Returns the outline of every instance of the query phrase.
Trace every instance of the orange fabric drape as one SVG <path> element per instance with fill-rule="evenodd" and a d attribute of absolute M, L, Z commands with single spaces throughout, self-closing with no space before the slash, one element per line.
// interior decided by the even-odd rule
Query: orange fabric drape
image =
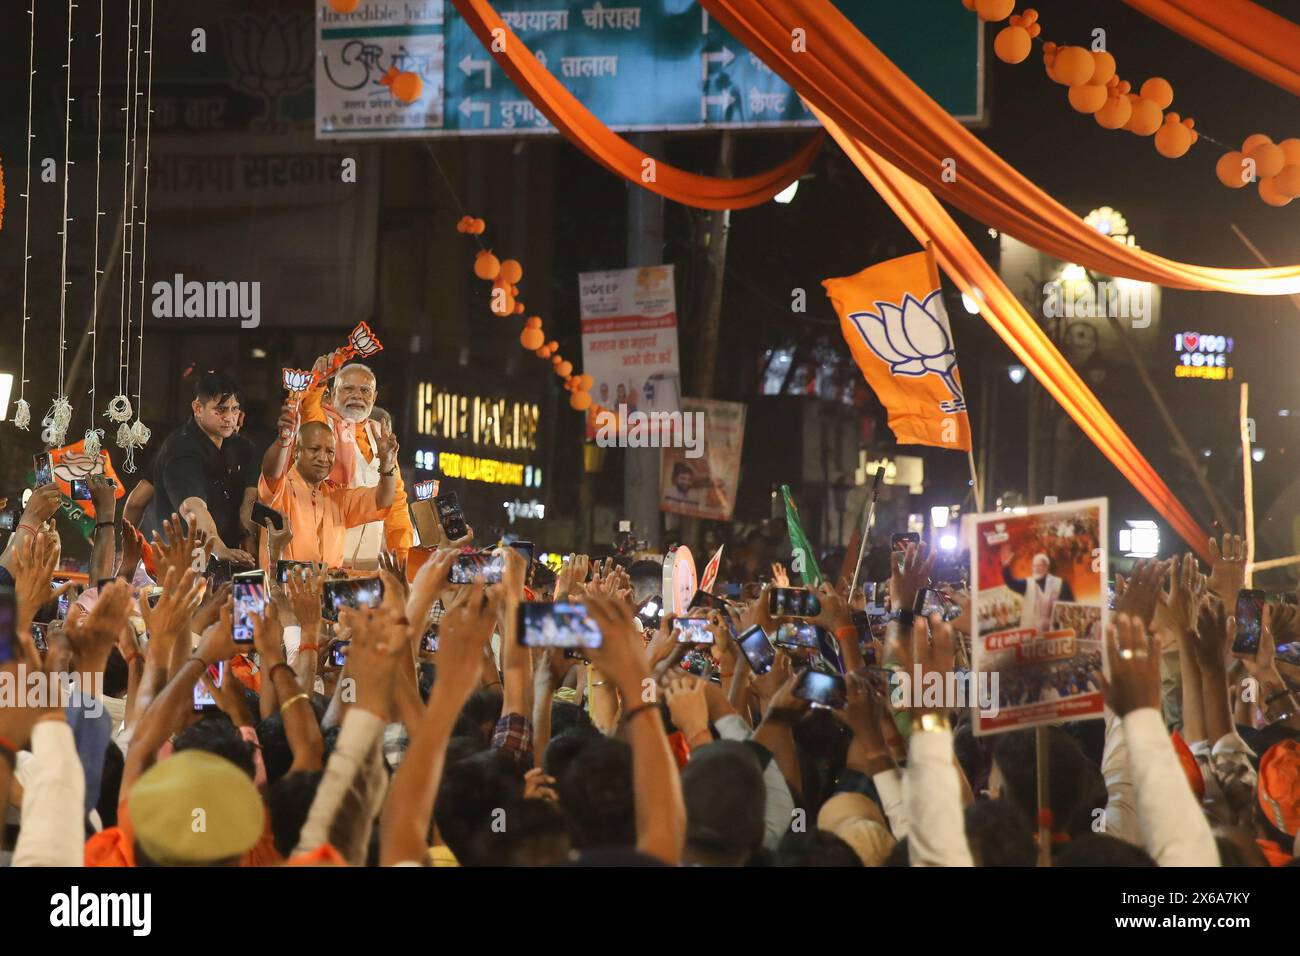
<path fill-rule="evenodd" d="M 1224 269 L 1177 262 L 1117 243 L 1091 227 L 1027 179 L 952 118 L 873 45 L 846 17 L 825 0 L 700 0 L 710 14 L 804 97 L 855 139 L 972 216 L 1058 258 L 1107 274 L 1178 288 L 1263 295 L 1300 293 L 1300 265 L 1261 269 Z M 956 181 L 944 182 L 942 176 L 949 159 L 955 162 Z M 792 37 L 802 38 L 802 44 L 792 44 Z M 953 15 L 969 15 L 956 8 Z"/>
<path fill-rule="evenodd" d="M 1207 536 L 1039 326 L 966 237 L 932 193 L 847 134 L 833 120 L 811 107 L 837 142 L 921 244 L 932 241 L 939 264 L 959 288 L 978 303 L 983 317 L 1096 446 L 1148 501 L 1189 546 L 1208 561 Z"/>
<path fill-rule="evenodd" d="M 611 130 L 580 103 L 534 56 L 500 18 L 488 0 L 451 0 L 467 24 L 522 93 L 527 96 L 558 130 L 600 165 L 638 185 L 683 204 L 706 209 L 735 209 L 752 207 L 768 201 L 808 169 L 825 139 L 821 132 L 815 133 L 792 158 L 762 174 L 734 179 L 706 176 L 687 172 L 650 157 Z"/>
<path fill-rule="evenodd" d="M 1238 66 L 1296 95 L 1300 95 L 1300 26 L 1247 0 L 1124 0 L 1128 5 L 1180 35 Z"/>

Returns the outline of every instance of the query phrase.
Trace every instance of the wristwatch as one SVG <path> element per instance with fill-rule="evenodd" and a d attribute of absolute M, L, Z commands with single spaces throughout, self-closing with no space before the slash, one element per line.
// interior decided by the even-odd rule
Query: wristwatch
<path fill-rule="evenodd" d="M 950 731 L 951 726 L 945 713 L 928 711 L 920 714 L 916 729 L 923 732 Z"/>

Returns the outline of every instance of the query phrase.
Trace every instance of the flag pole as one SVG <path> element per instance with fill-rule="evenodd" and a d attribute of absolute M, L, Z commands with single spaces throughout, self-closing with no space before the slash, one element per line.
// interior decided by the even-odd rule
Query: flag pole
<path fill-rule="evenodd" d="M 1246 571 L 1244 584 L 1248 588 L 1253 586 L 1253 568 L 1251 563 L 1255 556 L 1254 503 L 1253 488 L 1253 478 L 1248 411 L 1248 382 L 1242 381 L 1240 385 L 1240 398 L 1239 427 L 1242 452 L 1244 513 L 1244 533 L 1246 549 Z"/>
<path fill-rule="evenodd" d="M 982 491 L 978 479 L 975 461 L 973 453 L 973 440 L 972 443 L 972 448 L 967 451 L 970 468 L 973 495 L 978 513 L 984 513 L 984 505 Z"/>
<path fill-rule="evenodd" d="M 848 598 L 851 603 L 856 590 L 860 571 L 869 538 L 874 522 L 874 516 L 880 488 L 886 466 L 883 462 L 877 469 L 875 473 L 871 497 L 869 504 L 857 561 L 855 566 Z"/>

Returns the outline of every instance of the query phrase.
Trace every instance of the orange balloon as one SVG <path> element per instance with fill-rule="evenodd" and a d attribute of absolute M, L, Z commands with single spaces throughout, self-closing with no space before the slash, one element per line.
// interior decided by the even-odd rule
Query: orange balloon
<path fill-rule="evenodd" d="M 330 0 L 330 6 L 333 11 L 340 14 L 349 14 L 356 10 L 359 4 L 359 0 Z"/>
<path fill-rule="evenodd" d="M 520 338 L 520 343 L 523 348 L 532 351 L 539 349 L 544 342 L 544 334 L 540 328 L 530 327 L 525 327 L 521 333 Z"/>
<path fill-rule="evenodd" d="M 553 353 L 558 351 L 559 346 L 557 341 L 552 340 L 546 343 L 546 347 L 549 351 Z"/>
<path fill-rule="evenodd" d="M 1277 144 L 1282 150 L 1285 158 L 1285 165 L 1289 166 L 1294 165 L 1300 165 L 1300 138 L 1289 138 Z"/>
<path fill-rule="evenodd" d="M 568 360 L 559 362 L 554 368 L 556 375 L 562 378 L 566 378 L 572 374 L 573 366 Z"/>
<path fill-rule="evenodd" d="M 1117 65 L 1113 55 L 1105 51 L 1091 51 L 1094 62 L 1094 71 L 1090 81 L 1091 85 L 1105 86 L 1115 76 Z"/>
<path fill-rule="evenodd" d="M 582 389 L 588 391 L 593 387 L 594 383 L 593 377 L 588 374 L 584 373 L 578 376 L 579 386 Z"/>
<path fill-rule="evenodd" d="M 525 327 L 540 330 L 542 327 L 542 321 L 540 317 L 535 315 L 528 318 L 525 323 Z"/>
<path fill-rule="evenodd" d="M 513 285 L 518 283 L 522 278 L 523 272 L 521 264 L 517 260 L 511 259 L 501 261 L 500 277 L 505 281 Z"/>
<path fill-rule="evenodd" d="M 1087 83 L 1091 80 L 1095 70 L 1095 62 L 1089 51 L 1077 46 L 1068 46 L 1058 50 L 1053 68 L 1054 77 L 1058 82 L 1071 87 Z"/>
<path fill-rule="evenodd" d="M 485 220 L 478 218 L 474 218 L 472 227 L 469 230 L 472 235 L 481 235 L 485 232 L 486 226 Z"/>
<path fill-rule="evenodd" d="M 980 19 L 989 22 L 1001 21 L 1010 16 L 1015 7 L 1015 0 L 976 0 L 975 10 Z"/>
<path fill-rule="evenodd" d="M 1253 134 L 1245 139 L 1242 146 L 1241 152 L 1248 155 L 1255 146 L 1266 143 L 1272 143 L 1271 138 L 1265 134 Z"/>
<path fill-rule="evenodd" d="M 1126 95 L 1110 96 L 1107 102 L 1094 116 L 1098 124 L 1107 129 L 1120 129 L 1129 121 L 1132 111 L 1132 104 Z"/>
<path fill-rule="evenodd" d="M 1143 99 L 1154 102 L 1157 107 L 1162 110 L 1167 109 L 1173 101 L 1174 93 L 1171 84 L 1163 78 L 1153 77 L 1144 82 L 1140 91 Z"/>
<path fill-rule="evenodd" d="M 555 354 L 552 359 L 553 366 L 557 366 L 564 361 L 563 357 L 557 354 Z"/>
<path fill-rule="evenodd" d="M 549 356 L 549 352 L 544 345 L 535 351 L 536 356 L 541 359 L 545 359 Z"/>
<path fill-rule="evenodd" d="M 1271 178 L 1281 171 L 1286 162 L 1285 153 L 1280 147 L 1270 143 L 1263 143 L 1257 145 L 1246 154 L 1249 158 L 1254 160 L 1256 165 L 1256 177 L 1261 180 Z"/>
<path fill-rule="evenodd" d="M 1024 27 L 1016 25 L 1003 28 L 995 37 L 994 46 L 995 55 L 1004 62 L 1011 64 L 1019 64 L 1028 58 L 1032 49 L 1032 42 L 1028 31 Z"/>
<path fill-rule="evenodd" d="M 1300 196 L 1300 165 L 1288 164 L 1273 178 L 1273 183 L 1282 194 L 1293 198 Z"/>
<path fill-rule="evenodd" d="M 521 302 L 516 302 L 514 312 L 516 314 L 523 314 L 525 311 L 525 305 Z"/>
<path fill-rule="evenodd" d="M 578 411 L 585 411 L 591 406 L 592 402 L 590 394 L 585 391 L 576 391 L 571 395 L 570 402 L 571 408 Z"/>
<path fill-rule="evenodd" d="M 1278 207 L 1284 206 L 1292 202 L 1292 197 L 1282 192 L 1273 177 L 1259 179 L 1259 196 L 1267 205 Z"/>
<path fill-rule="evenodd" d="M 1139 98 L 1133 103 L 1131 117 L 1125 128 L 1139 136 L 1150 136 L 1160 129 L 1163 121 L 1163 117 L 1160 107 L 1150 100 Z"/>
<path fill-rule="evenodd" d="M 1247 170 L 1244 163 L 1245 158 L 1241 152 L 1231 151 L 1223 155 L 1216 163 L 1216 176 L 1222 184 L 1230 188 L 1241 188 L 1247 184 Z"/>
<path fill-rule="evenodd" d="M 1095 114 L 1106 104 L 1108 97 L 1107 87 L 1084 84 L 1070 87 L 1068 93 L 1068 99 L 1072 108 L 1081 113 L 1088 114 Z"/>
<path fill-rule="evenodd" d="M 493 313 L 503 317 L 513 314 L 515 307 L 515 303 L 512 297 L 499 294 L 495 292 L 491 297 L 490 308 Z"/>
<path fill-rule="evenodd" d="M 398 74 L 391 85 L 391 89 L 395 98 L 404 103 L 411 103 L 420 98 L 423 88 L 423 82 L 419 74 L 407 71 Z"/>
<path fill-rule="evenodd" d="M 1191 129 L 1179 122 L 1167 122 L 1155 133 L 1155 145 L 1158 152 L 1168 158 L 1178 158 L 1186 154 L 1192 144 L 1193 136 Z"/>
<path fill-rule="evenodd" d="M 477 277 L 484 280 L 494 280 L 498 277 L 500 269 L 500 262 L 489 250 L 482 250 L 477 254 L 474 264 L 474 272 Z"/>

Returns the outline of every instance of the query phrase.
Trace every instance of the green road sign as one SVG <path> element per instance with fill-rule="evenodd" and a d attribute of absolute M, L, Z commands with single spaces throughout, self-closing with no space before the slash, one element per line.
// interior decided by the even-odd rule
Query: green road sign
<path fill-rule="evenodd" d="M 816 126 L 816 121 L 784 82 L 721 27 L 694 0 L 497 0 L 495 7 L 507 25 L 569 90 L 611 128 L 621 131 Z M 353 15 L 332 14 L 325 0 L 318 0 L 317 125 L 322 138 L 554 133 L 552 125 L 507 78 L 454 8 L 437 0 L 401 5 L 365 0 Z M 950 0 L 910 0 L 905 4 L 863 0 L 838 0 L 836 6 L 951 114 L 967 123 L 983 121 L 983 29 L 979 19 Z M 420 73 L 425 83 L 422 97 L 410 105 L 398 104 L 378 79 L 391 66 Z"/>

